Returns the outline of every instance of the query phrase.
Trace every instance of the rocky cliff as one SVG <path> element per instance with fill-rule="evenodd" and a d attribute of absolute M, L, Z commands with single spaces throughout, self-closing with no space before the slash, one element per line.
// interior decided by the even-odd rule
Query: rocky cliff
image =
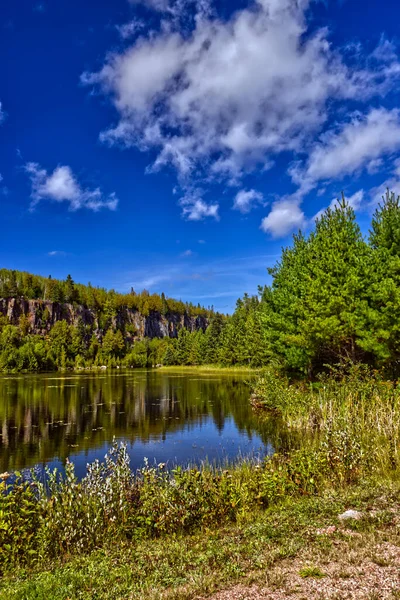
<path fill-rule="evenodd" d="M 0 302 L 0 315 L 6 316 L 11 324 L 18 325 L 22 316 L 26 316 L 29 320 L 32 333 L 45 335 L 57 321 L 64 320 L 69 324 L 77 325 L 81 323 L 92 328 L 95 332 L 101 336 L 102 332 L 99 325 L 99 316 L 95 311 L 78 305 L 66 304 L 40 300 L 30 300 L 23 298 L 2 298 Z M 150 338 L 177 337 L 179 330 L 185 328 L 190 331 L 201 329 L 205 330 L 208 324 L 207 319 L 201 316 L 194 317 L 174 313 L 163 315 L 157 312 L 152 312 L 146 317 L 137 311 L 122 307 L 113 319 L 113 326 L 128 332 L 128 336 L 137 339 Z"/>

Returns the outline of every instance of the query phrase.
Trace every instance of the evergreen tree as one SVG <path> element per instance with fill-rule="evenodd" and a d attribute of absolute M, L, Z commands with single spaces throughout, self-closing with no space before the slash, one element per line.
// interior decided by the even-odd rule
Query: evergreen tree
<path fill-rule="evenodd" d="M 162 361 L 161 361 L 164 366 L 171 366 L 177 364 L 177 363 L 174 350 L 172 345 L 169 345 L 166 350 L 163 357 L 162 356 Z"/>
<path fill-rule="evenodd" d="M 72 275 L 68 275 L 65 282 L 65 291 L 64 298 L 65 296 L 65 301 L 69 303 L 73 303 L 77 301 L 78 297 L 77 291 L 75 287 L 75 284 L 71 276 Z"/>
<path fill-rule="evenodd" d="M 368 304 L 367 298 L 369 289 L 368 270 L 370 252 L 357 223 L 354 211 L 343 198 L 333 209 L 327 209 L 316 223 L 315 231 L 310 235 L 307 254 L 308 260 L 305 271 L 307 282 L 304 296 L 301 300 L 302 312 L 299 330 L 311 357 L 311 368 L 321 369 L 325 363 L 332 364 L 346 358 L 356 361 L 363 358 L 363 352 L 357 341 L 366 324 L 366 316 Z"/>
<path fill-rule="evenodd" d="M 388 374 L 394 379 L 398 379 L 400 368 L 400 321 L 398 316 L 400 312 L 400 199 L 387 191 L 382 204 L 378 206 L 373 217 L 369 240 L 372 249 L 370 265 L 370 274 L 368 324 L 364 329 L 361 336 L 361 346 L 375 356 L 378 366 L 383 366 L 388 370 Z"/>
<path fill-rule="evenodd" d="M 161 296 L 162 305 L 161 314 L 165 316 L 166 315 L 169 313 L 169 309 L 167 301 L 164 293 L 162 293 Z"/>

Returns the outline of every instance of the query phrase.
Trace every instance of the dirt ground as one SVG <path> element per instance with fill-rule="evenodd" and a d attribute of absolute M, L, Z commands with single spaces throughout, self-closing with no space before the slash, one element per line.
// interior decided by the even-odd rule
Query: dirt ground
<path fill-rule="evenodd" d="M 334 541 L 334 548 L 324 558 L 323 553 L 315 561 L 315 556 L 306 555 L 303 557 L 285 561 L 269 570 L 263 582 L 257 576 L 257 583 L 245 585 L 241 584 L 219 592 L 208 598 L 208 600 L 282 600 L 286 599 L 301 600 L 393 600 L 400 599 L 400 547 L 387 542 L 376 544 L 369 542 L 365 543 L 364 537 L 349 531 L 350 545 L 344 541 Z"/>

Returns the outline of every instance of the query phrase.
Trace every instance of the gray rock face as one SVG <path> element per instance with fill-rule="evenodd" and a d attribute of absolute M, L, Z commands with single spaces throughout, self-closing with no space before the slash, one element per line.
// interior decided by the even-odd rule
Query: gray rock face
<path fill-rule="evenodd" d="M 29 318 L 32 332 L 41 335 L 46 334 L 57 321 L 64 320 L 69 324 L 76 325 L 80 322 L 93 328 L 100 337 L 103 333 L 99 327 L 99 321 L 97 312 L 82 306 L 39 300 L 30 300 L 23 298 L 0 298 L 0 315 L 6 316 L 10 324 L 18 325 L 21 315 Z M 113 321 L 113 326 L 124 330 L 126 326 L 130 325 L 128 337 L 139 340 L 146 337 L 151 338 L 177 337 L 180 329 L 185 328 L 190 331 L 205 330 L 208 325 L 208 320 L 201 316 L 194 317 L 172 313 L 165 316 L 157 312 L 151 312 L 148 316 L 144 316 L 137 311 L 122 307 L 117 313 Z"/>

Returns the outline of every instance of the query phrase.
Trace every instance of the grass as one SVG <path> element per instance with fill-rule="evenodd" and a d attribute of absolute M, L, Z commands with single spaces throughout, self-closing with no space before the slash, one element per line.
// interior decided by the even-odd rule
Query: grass
<path fill-rule="evenodd" d="M 305 578 L 311 577 L 312 578 L 322 578 L 326 576 L 326 572 L 325 574 L 319 567 L 308 565 L 310 566 L 305 566 L 300 569 L 299 573 L 300 577 Z"/>
<path fill-rule="evenodd" d="M 400 386 L 384 380 L 364 366 L 355 365 L 345 375 L 341 372 L 322 378 L 318 384 L 292 383 L 269 370 L 260 377 L 253 391 L 253 403 L 274 418 L 279 418 L 284 428 L 292 433 L 298 444 L 330 444 L 332 448 L 328 459 L 340 470 L 345 464 L 349 467 L 363 464 L 364 469 L 372 468 L 379 473 L 389 473 L 396 469 L 400 463 Z"/>
<path fill-rule="evenodd" d="M 300 574 L 300 578 L 320 578 L 326 574 L 327 564 L 337 563 L 337 577 L 352 577 L 357 566 L 367 559 L 370 553 L 376 558 L 377 548 L 382 543 L 400 544 L 400 528 L 392 516 L 398 513 L 398 496 L 400 488 L 397 482 L 380 484 L 369 480 L 353 489 L 338 493 L 332 491 L 317 498 L 290 499 L 280 506 L 256 512 L 240 523 L 221 527 L 205 528 L 191 535 L 175 535 L 159 539 L 114 543 L 110 541 L 105 547 L 85 556 L 47 562 L 29 570 L 20 569 L 4 577 L 0 585 L 0 599 L 37 600 L 61 600 L 90 599 L 115 600 L 123 598 L 156 600 L 160 599 L 179 600 L 211 594 L 219 589 L 239 582 L 249 585 L 257 584 L 281 589 L 289 593 L 291 584 L 287 580 Z M 338 521 L 337 516 L 349 505 L 369 514 L 356 536 Z M 318 535 L 319 531 L 331 525 L 338 526 L 332 536 Z M 393 510 L 391 521 L 387 516 L 387 510 Z M 346 559 L 352 555 L 352 563 Z"/>

